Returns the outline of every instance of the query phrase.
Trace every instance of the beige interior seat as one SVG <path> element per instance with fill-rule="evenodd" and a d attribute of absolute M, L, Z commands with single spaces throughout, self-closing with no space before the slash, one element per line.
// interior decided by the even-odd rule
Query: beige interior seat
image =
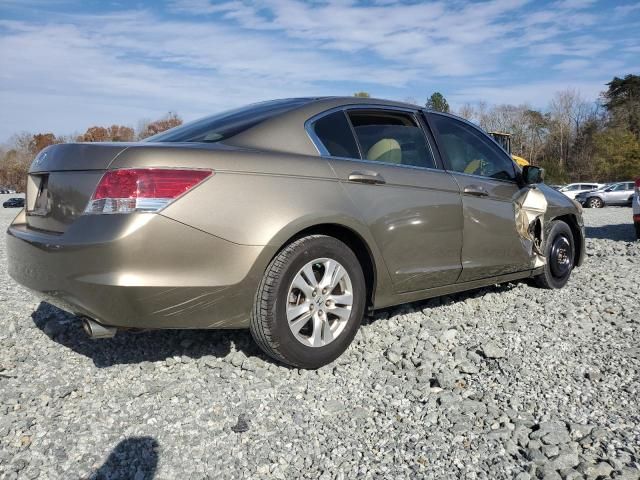
<path fill-rule="evenodd" d="M 389 163 L 402 164 L 402 153 L 400 145 L 395 139 L 387 138 L 383 138 L 377 142 L 368 150 L 366 158 L 369 160 Z"/>

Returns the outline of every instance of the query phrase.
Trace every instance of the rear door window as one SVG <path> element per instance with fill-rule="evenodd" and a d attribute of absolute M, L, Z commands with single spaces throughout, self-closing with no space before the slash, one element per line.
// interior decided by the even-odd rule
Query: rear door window
<path fill-rule="evenodd" d="M 338 111 L 324 116 L 317 120 L 313 125 L 313 131 L 326 150 L 325 152 L 320 153 L 332 156 L 339 157 L 354 158 L 359 159 L 360 155 L 351 128 L 343 111 Z"/>
<path fill-rule="evenodd" d="M 354 109 L 347 112 L 360 147 L 363 159 L 378 162 L 427 168 L 436 168 L 434 157 L 423 131 L 414 115 L 404 112 L 389 110 L 368 110 Z"/>

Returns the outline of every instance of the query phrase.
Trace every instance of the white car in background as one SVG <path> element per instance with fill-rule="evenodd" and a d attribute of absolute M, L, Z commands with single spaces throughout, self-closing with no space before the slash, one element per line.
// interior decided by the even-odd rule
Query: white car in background
<path fill-rule="evenodd" d="M 635 180 L 635 194 L 632 200 L 633 212 L 633 219 L 635 227 L 636 234 L 636 238 L 640 240 L 640 178 Z"/>
<path fill-rule="evenodd" d="M 634 193 L 634 181 L 628 181 L 626 182 L 617 182 L 600 189 L 592 191 L 580 193 L 575 196 L 575 200 L 586 207 L 601 208 L 607 205 L 618 205 L 631 206 Z"/>
<path fill-rule="evenodd" d="M 572 183 L 562 187 L 559 191 L 569 198 L 574 199 L 580 193 L 592 191 L 600 188 L 605 186 L 605 184 L 593 183 L 588 183 L 584 182 L 582 183 Z"/>

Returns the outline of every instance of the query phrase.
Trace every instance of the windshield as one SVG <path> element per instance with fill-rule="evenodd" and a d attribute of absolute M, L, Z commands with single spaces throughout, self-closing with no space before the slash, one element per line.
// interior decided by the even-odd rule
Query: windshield
<path fill-rule="evenodd" d="M 234 136 L 266 120 L 305 104 L 312 100 L 305 98 L 277 100 L 262 102 L 227 111 L 191 122 L 160 133 L 145 139 L 146 142 L 217 142 Z"/>

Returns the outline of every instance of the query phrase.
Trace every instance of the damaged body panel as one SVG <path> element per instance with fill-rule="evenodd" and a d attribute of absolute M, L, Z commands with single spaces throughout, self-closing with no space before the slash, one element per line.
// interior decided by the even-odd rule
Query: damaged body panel
<path fill-rule="evenodd" d="M 515 208 L 515 223 L 518 234 L 521 238 L 523 246 L 532 258 L 532 268 L 536 268 L 544 266 L 545 260 L 542 246 L 544 238 L 544 218 L 547 208 L 547 201 L 545 195 L 539 190 L 535 188 L 528 188 L 522 190 L 514 202 Z"/>

